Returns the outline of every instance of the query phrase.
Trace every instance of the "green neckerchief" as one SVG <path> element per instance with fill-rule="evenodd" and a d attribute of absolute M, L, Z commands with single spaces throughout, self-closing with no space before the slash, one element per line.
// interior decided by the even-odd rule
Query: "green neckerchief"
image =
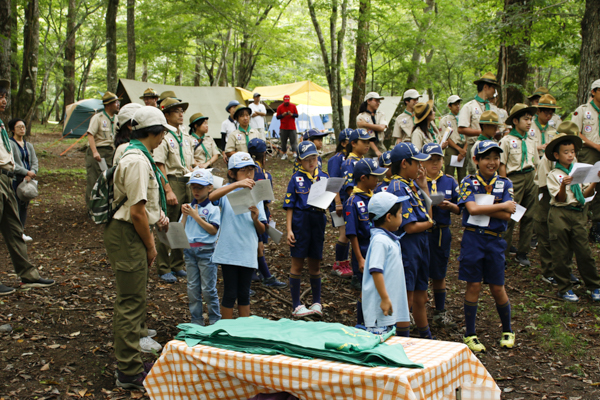
<path fill-rule="evenodd" d="M 498 173 L 496 171 L 494 174 L 492 178 L 489 183 L 490 184 L 486 184 L 486 182 L 484 178 L 479 174 L 479 169 L 476 174 L 476 176 L 485 188 L 488 195 L 492 194 L 492 191 L 495 183 L 498 177 Z"/>
<path fill-rule="evenodd" d="M 527 138 L 526 134 L 524 135 L 520 135 L 514 127 L 509 134 L 510 135 L 518 138 L 521 139 L 521 149 L 522 153 L 521 164 L 521 170 L 523 169 L 525 161 L 526 161 L 527 157 L 527 151 L 526 138 Z"/>
<path fill-rule="evenodd" d="M 196 132 L 191 132 L 191 136 L 198 140 L 198 145 L 202 146 L 202 148 L 205 154 L 206 160 L 207 163 L 209 159 L 209 153 L 203 143 L 204 135 L 201 137 L 194 133 Z M 197 146 L 196 147 L 197 149 Z"/>
<path fill-rule="evenodd" d="M 434 132 L 433 127 L 430 125 L 428 130 L 431 136 L 431 139 L 434 141 L 432 142 L 437 144 L 437 142 Z"/>
<path fill-rule="evenodd" d="M 3 143 L 8 153 L 11 153 L 11 147 L 9 137 L 7 132 L 4 126 L 4 124 L 1 119 L 0 122 L 0 129 Z"/>
<path fill-rule="evenodd" d="M 580 185 L 578 184 L 571 184 L 570 188 L 576 199 L 582 206 L 585 204 L 585 199 Z M 570 165 L 568 170 L 561 164 L 558 161 L 555 166 L 555 168 L 557 168 L 564 172 L 568 175 L 572 170 L 574 164 L 572 162 Z"/>
<path fill-rule="evenodd" d="M 247 130 L 243 129 L 240 125 L 238 128 L 241 132 L 245 133 L 246 146 L 248 147 L 249 145 L 249 133 L 252 127 L 248 126 Z"/>
<path fill-rule="evenodd" d="M 134 139 L 129 142 L 129 146 L 127 147 L 125 151 L 132 149 L 137 149 L 141 151 L 147 158 L 151 164 L 157 180 L 159 188 L 159 192 L 160 206 L 166 217 L 167 211 L 167 205 L 166 196 L 163 185 L 161 179 L 161 177 L 167 185 L 168 181 L 157 166 L 151 154 L 143 143 L 136 139 Z"/>
<path fill-rule="evenodd" d="M 482 134 L 480 134 L 477 138 L 476 140 L 478 141 L 491 140 L 493 139 L 491 138 L 490 138 Z"/>
<path fill-rule="evenodd" d="M 115 130 L 115 125 L 114 125 L 116 117 L 116 115 L 115 114 L 112 118 L 105 112 L 107 111 L 103 110 L 103 114 L 108 118 L 111 123 L 111 131 L 114 138 L 115 133 L 114 128 Z"/>
<path fill-rule="evenodd" d="M 600 108 L 596 106 L 596 105 L 593 100 L 591 101 L 590 102 L 590 103 L 595 110 L 598 114 L 600 117 Z M 599 127 L 599 136 L 600 134 L 600 125 Z"/>
<path fill-rule="evenodd" d="M 413 117 L 413 114 L 410 112 L 406 110 L 404 110 L 404 113 L 412 117 Z"/>
<path fill-rule="evenodd" d="M 169 129 L 169 133 L 171 133 L 175 138 L 179 145 L 179 153 L 181 161 L 181 163 L 184 168 L 186 167 L 185 158 L 183 152 L 183 132 L 180 133 L 180 137 L 177 136 L 176 132 L 170 131 Z"/>
<path fill-rule="evenodd" d="M 541 133 L 542 140 L 542 144 L 545 144 L 545 133 L 548 128 L 549 124 L 547 123 L 544 128 L 540 123 L 539 123 L 537 115 L 534 117 L 534 121 Z"/>
<path fill-rule="evenodd" d="M 484 100 L 478 95 L 476 95 L 474 99 L 480 103 L 483 103 L 485 107 L 485 111 L 491 110 L 490 109 L 490 105 L 489 100 Z"/>
<path fill-rule="evenodd" d="M 463 143 L 465 139 L 465 136 L 464 135 L 459 133 L 460 138 Z M 454 116 L 456 120 L 457 126 L 457 128 L 459 123 L 459 119 L 458 115 L 454 115 Z"/>

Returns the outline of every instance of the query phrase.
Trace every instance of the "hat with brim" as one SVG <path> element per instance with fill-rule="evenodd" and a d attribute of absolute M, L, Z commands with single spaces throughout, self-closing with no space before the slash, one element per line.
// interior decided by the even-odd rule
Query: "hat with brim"
<path fill-rule="evenodd" d="M 211 172 L 205 169 L 197 169 L 192 172 L 189 180 L 186 185 L 197 184 L 203 186 L 213 185 L 214 179 L 213 181 L 213 176 Z"/>
<path fill-rule="evenodd" d="M 392 163 L 401 161 L 405 159 L 413 159 L 419 161 L 424 161 L 428 160 L 431 156 L 420 152 L 417 149 L 412 143 L 408 142 L 401 142 L 392 149 L 390 154 Z"/>
<path fill-rule="evenodd" d="M 506 120 L 506 124 L 511 125 L 513 124 L 513 119 L 515 118 L 519 119 L 523 114 L 529 114 L 533 116 L 536 115 L 538 108 L 537 106 L 528 106 L 522 103 L 517 103 L 511 108 L 509 115 Z"/>
<path fill-rule="evenodd" d="M 569 141 L 573 142 L 575 148 L 576 154 L 582 148 L 583 142 L 581 138 L 577 135 L 562 133 L 557 133 L 554 137 L 547 145 L 545 150 L 545 154 L 548 160 L 553 161 L 558 161 L 554 156 L 555 150 L 558 150 L 559 145 L 565 141 Z"/>
<path fill-rule="evenodd" d="M 443 157 L 444 155 L 443 151 L 440 145 L 436 143 L 427 143 L 422 147 L 421 151 L 423 154 L 430 155 L 438 155 Z"/>
<path fill-rule="evenodd" d="M 172 109 L 176 107 L 181 107 L 185 113 L 189 105 L 189 103 L 184 102 L 180 102 L 180 100 L 173 98 L 167 98 L 162 101 L 160 105 L 160 109 L 165 113 L 169 112 Z"/>
<path fill-rule="evenodd" d="M 355 182 L 359 182 L 362 176 L 368 176 L 372 175 L 377 176 L 382 176 L 387 172 L 387 168 L 380 167 L 377 161 L 370 158 L 363 158 L 357 162 L 354 166 L 353 173 L 353 178 Z"/>
<path fill-rule="evenodd" d="M 312 128 L 303 133 L 303 140 L 308 140 L 311 138 L 323 137 L 328 135 L 328 133 L 326 132 L 322 132 L 316 129 Z"/>
<path fill-rule="evenodd" d="M 500 123 L 498 115 L 494 111 L 488 110 L 489 111 L 484 111 L 481 115 L 479 122 L 480 125 L 499 125 Z"/>
<path fill-rule="evenodd" d="M 4 79 L 0 79 L 0 88 L 2 89 L 9 90 L 10 88 L 10 84 L 9 80 Z"/>
<path fill-rule="evenodd" d="M 375 136 L 370 136 L 366 129 L 359 128 L 352 131 L 349 136 L 349 141 L 352 142 L 359 140 L 373 141 L 377 140 Z"/>
<path fill-rule="evenodd" d="M 384 98 L 385 97 L 381 96 L 376 92 L 370 92 L 365 96 L 364 101 L 369 101 L 367 100 L 374 99 L 383 100 Z"/>
<path fill-rule="evenodd" d="M 230 112 L 230 108 L 238 106 L 240 103 L 236 100 L 231 100 L 227 105 L 225 109 L 228 113 Z"/>
<path fill-rule="evenodd" d="M 159 94 L 152 88 L 149 88 L 144 91 L 143 95 L 139 97 L 140 99 L 151 98 L 159 98 Z"/>
<path fill-rule="evenodd" d="M 528 98 L 530 101 L 536 98 L 536 97 L 540 97 L 546 94 L 549 94 L 549 92 L 547 88 L 544 87 L 540 87 L 536 89 L 533 94 L 531 94 Z"/>
<path fill-rule="evenodd" d="M 403 95 L 403 100 L 414 99 L 418 99 L 420 96 L 419 92 L 417 90 L 413 89 L 409 89 L 405 91 Z"/>
<path fill-rule="evenodd" d="M 398 203 L 408 200 L 410 196 L 397 196 L 391 193 L 385 192 L 382 191 L 373 195 L 368 204 L 368 211 L 370 214 L 374 214 L 374 220 L 377 220 L 386 215 L 393 206 Z"/>
<path fill-rule="evenodd" d="M 557 106 L 556 100 L 552 95 L 548 94 L 545 94 L 540 97 L 537 107 L 539 108 L 554 109 L 558 109 L 562 107 Z"/>
<path fill-rule="evenodd" d="M 102 101 L 104 105 L 107 105 L 116 101 L 121 100 L 123 99 L 121 98 L 120 98 L 115 94 L 111 92 L 107 91 L 106 91 L 102 97 Z"/>
<path fill-rule="evenodd" d="M 474 84 L 485 83 L 496 86 L 500 86 L 497 80 L 495 75 L 490 72 L 487 72 L 481 77 L 473 82 Z"/>
<path fill-rule="evenodd" d="M 430 114 L 433 109 L 433 100 L 430 100 L 426 103 L 417 103 L 414 107 L 414 114 L 413 112 L 414 124 L 416 125 L 422 121 Z"/>
<path fill-rule="evenodd" d="M 592 83 L 590 91 L 591 90 L 592 90 L 600 88 L 600 79 L 596 80 Z"/>
<path fill-rule="evenodd" d="M 239 104 L 236 108 L 234 113 L 233 118 L 237 120 L 239 113 L 240 113 L 244 110 L 246 110 L 250 116 L 251 114 L 252 116 L 252 109 L 242 104 Z"/>
<path fill-rule="evenodd" d="M 135 111 L 135 112 L 131 119 L 131 126 L 134 131 L 153 126 L 162 126 L 166 129 L 173 132 L 177 131 L 177 128 L 172 126 L 168 124 L 164 115 L 158 108 L 151 106 L 144 106 Z"/>
<path fill-rule="evenodd" d="M 193 126 L 193 125 L 199 121 L 208 120 L 209 117 L 205 116 L 201 113 L 196 113 L 192 115 L 189 120 L 190 121 L 189 126 L 191 130 Z M 199 123 L 202 124 L 202 122 Z"/>
<path fill-rule="evenodd" d="M 124 126 L 130 121 L 134 114 L 137 110 L 143 107 L 143 106 L 137 103 L 130 103 L 122 107 L 121 107 L 117 116 L 118 120 L 118 127 Z"/>
<path fill-rule="evenodd" d="M 450 105 L 459 102 L 463 101 L 462 100 L 458 95 L 451 95 L 447 100 L 447 105 Z"/>
<path fill-rule="evenodd" d="M 168 91 L 164 91 L 160 94 L 159 99 L 161 102 L 167 98 L 173 98 L 177 99 L 177 97 L 174 91 L 170 91 L 170 90 Z"/>
<path fill-rule="evenodd" d="M 473 149 L 473 153 L 475 157 L 476 156 L 482 155 L 488 152 L 488 151 L 495 150 L 499 152 L 499 153 L 503 153 L 503 151 L 501 147 L 500 147 L 498 143 L 492 140 L 484 140 L 477 142 Z"/>
<path fill-rule="evenodd" d="M 228 170 L 235 169 L 239 169 L 243 168 L 247 166 L 251 166 L 256 167 L 256 164 L 252 158 L 249 153 L 243 152 L 236 152 L 229 158 L 228 163 Z"/>

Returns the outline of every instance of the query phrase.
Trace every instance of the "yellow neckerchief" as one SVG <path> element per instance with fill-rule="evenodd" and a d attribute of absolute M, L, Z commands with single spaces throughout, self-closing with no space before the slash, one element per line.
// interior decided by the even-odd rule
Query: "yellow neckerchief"
<path fill-rule="evenodd" d="M 415 197 L 420 208 L 427 216 L 429 222 L 433 222 L 427 211 L 424 206 L 417 191 L 416 187 L 414 183 L 414 180 L 408 180 L 402 176 L 396 175 L 393 178 L 397 179 L 409 186 L 414 194 L 414 198 Z"/>
<path fill-rule="evenodd" d="M 353 158 L 357 160 L 361 160 L 363 157 L 364 156 L 360 156 L 352 152 L 348 155 L 347 159 L 349 159 Z"/>
<path fill-rule="evenodd" d="M 370 190 L 367 192 L 366 192 L 355 186 L 353 189 L 352 194 L 363 194 L 370 198 L 372 197 L 373 193 L 373 192 L 374 191 Z"/>
<path fill-rule="evenodd" d="M 393 177 L 389 178 L 385 177 L 383 179 L 384 182 L 388 183 L 388 184 L 392 181 Z"/>
<path fill-rule="evenodd" d="M 434 179 L 433 179 L 428 176 L 426 177 L 427 181 L 428 182 L 432 182 L 432 184 L 431 188 L 432 194 L 437 194 L 437 180 L 439 180 L 444 174 L 443 175 L 443 171 L 440 170 L 438 176 Z"/>
<path fill-rule="evenodd" d="M 317 180 L 319 176 L 318 175 L 318 171 L 319 173 L 318 167 L 314 170 L 313 174 L 312 174 L 307 171 L 301 166 L 300 166 L 298 170 L 300 172 L 304 174 L 310 179 L 312 183 L 315 183 Z"/>
<path fill-rule="evenodd" d="M 498 173 L 496 172 L 495 171 L 494 175 L 487 186 L 485 183 L 486 182 L 479 174 L 479 170 L 476 174 L 476 176 L 481 182 L 481 184 L 485 187 L 487 195 L 491 194 L 495 183 L 498 177 Z"/>

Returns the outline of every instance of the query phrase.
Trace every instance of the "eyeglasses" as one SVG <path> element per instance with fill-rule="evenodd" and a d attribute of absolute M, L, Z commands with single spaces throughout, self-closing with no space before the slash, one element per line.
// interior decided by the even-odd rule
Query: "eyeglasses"
<path fill-rule="evenodd" d="M 13 128 L 18 129 L 24 129 L 26 128 L 24 124 L 19 124 L 21 125 L 15 125 L 15 127 Z"/>
<path fill-rule="evenodd" d="M 176 108 L 178 109 L 174 109 L 173 112 L 181 114 L 185 113 L 183 112 L 185 111 L 181 108 Z"/>

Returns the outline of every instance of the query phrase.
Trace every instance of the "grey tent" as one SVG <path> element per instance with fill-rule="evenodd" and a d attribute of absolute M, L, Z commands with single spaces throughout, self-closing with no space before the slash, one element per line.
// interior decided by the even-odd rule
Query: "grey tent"
<path fill-rule="evenodd" d="M 101 112 L 103 108 L 102 100 L 98 99 L 85 99 L 69 105 L 66 107 L 65 116 L 65 121 L 63 131 L 63 135 L 67 138 L 78 138 L 84 135 L 87 131 L 91 119 L 97 112 Z"/>

